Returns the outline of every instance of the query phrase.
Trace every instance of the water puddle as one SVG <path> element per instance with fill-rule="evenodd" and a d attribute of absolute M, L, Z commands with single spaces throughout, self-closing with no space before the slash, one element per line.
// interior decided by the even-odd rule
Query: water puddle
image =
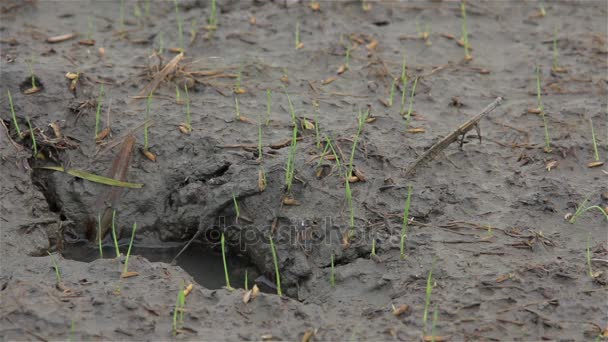
<path fill-rule="evenodd" d="M 200 284 L 209 289 L 217 289 L 226 286 L 222 254 L 213 250 L 208 246 L 194 243 L 177 259 L 177 265 L 181 267 L 187 272 Z M 254 281 L 259 275 L 258 269 L 244 258 L 232 255 L 227 257 L 228 270 L 231 286 L 237 288 L 245 288 L 245 273 L 247 270 L 249 286 L 253 285 Z M 183 244 L 175 244 L 167 246 L 157 247 L 133 246 L 131 255 L 139 255 L 153 262 L 161 262 L 170 263 L 183 246 Z M 63 256 L 68 259 L 86 262 L 90 262 L 99 258 L 99 249 L 86 242 L 66 243 Z M 103 252 L 104 258 L 113 258 L 115 254 L 114 246 L 103 246 Z M 120 246 L 120 250 L 124 253 L 129 246 Z"/>

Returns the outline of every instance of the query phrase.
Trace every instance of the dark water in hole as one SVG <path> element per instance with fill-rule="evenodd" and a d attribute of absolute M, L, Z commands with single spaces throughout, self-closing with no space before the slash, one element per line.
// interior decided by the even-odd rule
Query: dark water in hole
<path fill-rule="evenodd" d="M 209 289 L 217 289 L 226 285 L 222 257 L 221 253 L 214 251 L 208 246 L 193 243 L 177 260 L 177 265 L 181 267 L 187 272 L 200 284 Z M 247 270 L 249 286 L 253 286 L 254 281 L 259 275 L 257 268 L 242 257 L 227 255 L 228 270 L 231 286 L 237 288 L 244 288 L 245 273 Z M 157 247 L 132 246 L 131 255 L 139 255 L 151 261 L 170 263 L 183 246 L 183 244 Z M 64 258 L 86 262 L 90 262 L 99 258 L 99 249 L 88 243 L 80 243 L 66 244 L 63 253 Z M 104 258 L 114 258 L 116 253 L 114 246 L 103 246 L 103 252 Z M 129 245 L 120 246 L 121 253 L 125 254 Z"/>

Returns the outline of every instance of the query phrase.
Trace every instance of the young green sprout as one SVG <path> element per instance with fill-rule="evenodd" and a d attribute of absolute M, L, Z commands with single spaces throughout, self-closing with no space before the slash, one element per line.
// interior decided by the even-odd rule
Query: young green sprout
<path fill-rule="evenodd" d="M 544 152 L 549 153 L 553 150 L 550 145 L 551 142 L 548 128 L 548 124 L 546 114 L 544 110 L 544 107 L 542 103 L 541 96 L 541 88 L 540 73 L 540 69 L 537 65 L 536 69 L 537 89 L 537 96 L 538 108 L 543 121 L 544 126 L 545 142 Z"/>
<path fill-rule="evenodd" d="M 238 98 L 239 97 L 235 96 L 235 109 L 236 117 L 237 121 L 240 121 L 241 119 L 239 104 Z"/>
<path fill-rule="evenodd" d="M 438 319 L 438 304 L 436 303 L 434 307 L 432 324 L 431 333 L 431 342 L 435 342 L 436 340 L 436 327 Z"/>
<path fill-rule="evenodd" d="M 292 136 L 292 140 L 288 157 L 286 169 L 286 177 L 285 182 L 286 184 L 287 194 L 291 193 L 292 184 L 295 172 L 295 157 L 297 146 L 297 125 L 294 125 L 293 130 Z"/>
<path fill-rule="evenodd" d="M 232 195 L 234 207 L 236 215 L 236 218 L 235 220 L 238 224 L 238 220 L 240 216 L 240 212 L 238 203 L 236 197 L 236 196 L 233 191 Z"/>
<path fill-rule="evenodd" d="M 334 260 L 334 256 L 332 252 L 331 257 L 331 262 L 330 279 L 330 284 L 332 288 L 335 287 L 335 277 Z"/>
<path fill-rule="evenodd" d="M 248 271 L 246 268 L 245 273 L 244 285 L 245 291 L 248 291 L 249 290 L 248 279 Z"/>
<path fill-rule="evenodd" d="M 272 254 L 275 270 L 276 283 L 277 291 L 277 295 L 282 296 L 281 284 L 280 277 L 278 261 L 276 250 L 273 240 L 272 235 L 269 236 Z"/>
<path fill-rule="evenodd" d="M 396 88 L 397 80 L 396 78 L 393 78 L 390 89 L 388 103 L 389 107 L 392 107 L 394 101 L 395 93 Z"/>
<path fill-rule="evenodd" d="M 465 54 L 464 60 L 469 61 L 473 59 L 472 55 L 470 53 L 470 47 L 469 43 L 467 27 L 466 10 L 465 1 L 461 0 L 461 5 L 462 27 L 462 44 L 464 48 Z"/>
<path fill-rule="evenodd" d="M 86 38 L 88 39 L 86 40 L 92 41 L 92 37 L 93 33 L 94 30 L 92 17 L 89 15 L 87 18 L 87 26 L 88 26 Z"/>
<path fill-rule="evenodd" d="M 293 125 L 296 125 L 296 116 L 294 107 L 288 92 L 286 88 L 283 84 L 283 88 L 285 93 L 288 100 L 292 122 Z"/>
<path fill-rule="evenodd" d="M 121 254 L 119 248 L 116 231 L 115 220 L 115 215 L 116 211 L 114 210 L 113 209 L 112 216 L 112 224 L 111 228 L 114 245 L 115 247 L 116 255 L 117 259 Z"/>
<path fill-rule="evenodd" d="M 178 39 L 179 49 L 182 53 L 184 50 L 183 29 L 183 25 L 179 12 L 178 0 L 174 0 L 176 18 L 178 29 Z"/>
<path fill-rule="evenodd" d="M 567 71 L 565 68 L 559 66 L 558 59 L 559 55 L 558 48 L 558 40 L 557 36 L 558 32 L 558 28 L 557 23 L 554 27 L 553 48 L 553 57 L 552 68 L 551 70 L 556 73 L 563 73 Z"/>
<path fill-rule="evenodd" d="M 267 100 L 267 104 L 266 121 L 265 123 L 267 127 L 268 126 L 270 122 L 271 106 L 271 89 L 267 89 L 266 92 Z"/>
<path fill-rule="evenodd" d="M 545 17 L 546 15 L 546 11 L 544 6 L 544 2 L 542 0 L 540 4 L 539 13 L 540 17 Z"/>
<path fill-rule="evenodd" d="M 260 161 L 260 163 L 263 159 L 263 149 L 262 138 L 263 134 L 261 118 L 258 123 L 258 161 Z"/>
<path fill-rule="evenodd" d="M 432 45 L 432 44 L 429 38 L 430 38 L 430 33 L 431 33 L 430 29 L 430 25 L 429 23 L 425 23 L 424 27 L 424 31 L 421 27 L 417 16 L 415 22 L 417 31 L 419 35 L 420 39 L 424 40 L 426 45 L 428 46 Z"/>
<path fill-rule="evenodd" d="M 426 292 L 425 304 L 423 316 L 423 323 L 424 331 L 426 332 L 428 314 L 433 286 L 433 279 L 432 277 L 433 269 L 435 265 L 435 260 L 434 260 L 428 275 L 427 279 L 426 288 L 425 292 Z"/>
<path fill-rule="evenodd" d="M 588 274 L 593 280 L 595 277 L 595 275 L 592 269 L 591 256 L 592 256 L 591 249 L 590 235 L 589 233 L 587 239 L 586 254 L 586 258 L 588 270 Z"/>
<path fill-rule="evenodd" d="M 26 117 L 26 120 L 28 124 L 29 130 L 30 135 L 32 143 L 32 147 L 34 152 L 34 157 L 37 158 L 38 154 L 38 152 L 35 135 L 34 129 L 32 127 L 29 117 Z"/>
<path fill-rule="evenodd" d="M 102 237 L 101 234 L 102 227 L 101 226 L 101 216 L 102 215 L 98 214 L 98 245 L 100 256 L 100 258 L 103 258 Z"/>
<path fill-rule="evenodd" d="M 101 119 L 101 110 L 103 99 L 104 91 L 103 82 L 100 87 L 100 90 L 97 101 L 97 105 L 95 119 L 95 132 L 94 139 L 97 140 L 98 138 L 100 121 Z"/>
<path fill-rule="evenodd" d="M 226 257 L 225 240 L 224 234 L 222 232 L 221 239 L 221 247 L 223 263 L 225 276 L 226 286 L 227 289 L 232 291 L 233 289 L 230 284 L 230 281 L 228 271 L 227 261 Z"/>
<path fill-rule="evenodd" d="M 144 129 L 144 148 L 143 146 L 144 151 L 147 151 L 149 146 L 148 141 L 148 135 L 149 121 L 150 109 L 152 98 L 153 93 L 151 91 L 148 95 L 146 105 L 146 111 Z"/>
<path fill-rule="evenodd" d="M 408 188 L 408 192 L 404 208 L 402 227 L 401 233 L 400 246 L 400 255 L 401 259 L 405 259 L 406 255 L 405 254 L 405 244 L 407 236 L 407 229 L 409 221 L 409 212 L 411 203 L 412 187 L 411 184 Z"/>
<path fill-rule="evenodd" d="M 163 54 L 164 50 L 164 43 L 163 34 L 162 30 L 159 34 L 159 45 L 158 54 Z M 177 88 L 177 85 L 176 86 Z"/>
<path fill-rule="evenodd" d="M 183 314 L 185 310 L 185 293 L 183 289 L 183 284 L 181 284 L 179 290 L 176 300 L 176 302 L 173 314 L 173 319 L 172 332 L 174 336 L 178 333 L 181 329 L 183 325 Z"/>
<path fill-rule="evenodd" d="M 190 44 L 193 44 L 195 40 L 198 33 L 197 22 L 196 18 L 195 20 L 194 18 L 191 23 L 190 34 Z"/>
<path fill-rule="evenodd" d="M 186 109 L 186 118 L 185 129 L 186 127 L 188 133 L 192 132 L 191 120 L 191 116 L 190 101 L 188 88 L 186 84 L 184 84 L 185 97 Z"/>
<path fill-rule="evenodd" d="M 211 30 L 215 30 L 217 27 L 217 9 L 216 0 L 212 0 L 211 3 L 211 10 L 210 17 L 208 21 L 210 31 Z"/>
<path fill-rule="evenodd" d="M 298 22 L 296 23 L 295 42 L 295 49 L 300 49 L 304 47 L 304 43 L 300 41 L 300 23 Z"/>
<path fill-rule="evenodd" d="M 50 257 L 53 265 L 56 277 L 56 281 L 57 283 L 61 283 L 61 277 L 57 262 L 51 253 L 47 251 L 47 253 Z"/>
<path fill-rule="evenodd" d="M 407 74 L 406 67 L 407 69 L 406 62 L 406 57 L 405 53 L 403 57 L 402 68 L 401 79 L 402 87 L 401 106 L 400 113 L 404 114 L 405 112 L 406 92 L 408 79 Z"/>
<path fill-rule="evenodd" d="M 17 134 L 18 139 L 21 139 L 22 137 L 21 131 L 18 123 L 17 120 L 15 112 L 11 94 L 10 90 L 7 90 L 8 99 L 14 126 L 15 130 Z"/>
<path fill-rule="evenodd" d="M 349 238 L 353 236 L 354 236 L 355 232 L 354 215 L 354 210 L 352 198 L 352 191 L 351 191 L 349 178 L 347 177 L 345 180 L 345 195 L 349 209 L 349 232 L 348 236 Z"/>
<path fill-rule="evenodd" d="M 576 221 L 583 213 L 592 209 L 595 209 L 601 212 L 605 217 L 608 222 L 608 213 L 601 207 L 597 205 L 586 206 L 589 196 L 587 196 L 577 207 L 575 213 L 569 217 L 569 223 L 574 224 Z M 568 213 L 567 218 L 571 215 L 569 214 Z"/>
<path fill-rule="evenodd" d="M 376 251 L 376 239 L 377 238 L 373 237 L 372 242 L 371 254 L 369 255 L 372 257 L 377 256 Z"/>
<path fill-rule="evenodd" d="M 354 217 L 354 208 L 352 198 L 352 194 L 350 186 L 350 181 L 357 181 L 357 177 L 353 177 L 354 157 L 359 138 L 362 132 L 363 126 L 369 115 L 369 109 L 363 114 L 359 109 L 358 119 L 358 123 L 357 132 L 354 138 L 351 152 L 350 156 L 349 165 L 345 179 L 345 193 L 350 212 L 349 221 L 349 228 L 350 228 L 348 236 L 349 238 L 353 236 L 355 232 Z"/>
<path fill-rule="evenodd" d="M 589 118 L 589 124 L 590 122 L 592 140 L 594 152 L 594 158 L 595 162 L 593 163 L 588 164 L 588 166 L 601 166 L 601 165 L 599 154 L 597 144 L 593 123 L 591 118 Z"/>
<path fill-rule="evenodd" d="M 150 15 L 150 0 L 145 0 L 145 16 L 148 18 Z"/>
<path fill-rule="evenodd" d="M 33 56 L 33 55 L 26 61 L 30 72 L 31 86 L 31 87 L 30 91 L 35 92 L 38 88 L 36 84 L 36 80 L 35 75 L 33 69 L 33 64 L 35 60 Z"/>
<path fill-rule="evenodd" d="M 319 148 L 321 147 L 321 140 L 319 130 L 319 122 L 318 117 L 319 105 L 318 101 L 314 100 L 313 101 L 313 116 L 315 129 L 316 141 L 316 147 Z"/>
<path fill-rule="evenodd" d="M 417 78 L 415 78 L 412 88 L 410 96 L 409 105 L 407 113 L 405 117 L 406 119 L 406 130 L 409 126 L 409 123 L 411 118 L 411 114 L 413 109 L 413 104 L 415 92 L 418 80 L 418 76 Z"/>
<path fill-rule="evenodd" d="M 242 78 L 243 66 L 242 64 L 239 68 L 237 75 L 236 82 L 234 88 L 234 93 L 237 94 L 242 94 L 246 93 L 246 90 L 241 86 L 242 82 Z"/>
<path fill-rule="evenodd" d="M 121 36 L 125 31 L 125 0 L 121 0 L 120 5 L 120 30 Z"/>
<path fill-rule="evenodd" d="M 125 260 L 122 274 L 125 275 L 127 274 L 128 270 L 128 264 L 131 251 L 135 235 L 136 229 L 137 229 L 137 225 L 135 222 L 133 225 L 131 238 L 129 244 Z"/>

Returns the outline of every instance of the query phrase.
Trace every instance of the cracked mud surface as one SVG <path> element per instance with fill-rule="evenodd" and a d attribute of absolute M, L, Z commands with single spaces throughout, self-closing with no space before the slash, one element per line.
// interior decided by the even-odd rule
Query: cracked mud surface
<path fill-rule="evenodd" d="M 590 205 L 608 206 L 606 167 L 586 168 L 594 158 L 588 118 L 593 119 L 601 161 L 608 155 L 606 2 L 551 2 L 544 18 L 534 17 L 538 3 L 470 1 L 467 14 L 473 60 L 464 64 L 462 48 L 444 34 L 460 37 L 460 10 L 458 2 L 436 1 L 408 3 L 376 2 L 364 13 L 359 2 L 321 2 L 321 12 L 314 12 L 304 3 L 220 1 L 219 28 L 209 40 L 203 36 L 210 5 L 205 1 L 179 1 L 187 50 L 177 73 L 172 73 L 155 91 L 151 106 L 150 149 L 158 158 L 152 163 L 141 154 L 144 122 L 145 100 L 133 98 L 150 82 L 161 60 L 153 54 L 163 36 L 162 66 L 176 55 L 166 50 L 178 44 L 173 2 L 152 2 L 150 18 L 138 23 L 133 13 L 135 2 L 127 1 L 126 37 L 119 36 L 119 2 L 23 2 L 7 1 L 2 4 L 0 114 L 8 130 L 0 126 L 1 210 L 0 336 L 7 340 L 170 339 L 175 297 L 182 283 L 194 283 L 194 291 L 187 297 L 183 328 L 176 340 L 258 340 L 271 334 L 275 340 L 297 340 L 313 329 L 317 340 L 418 340 L 425 335 L 423 321 L 427 275 L 433 266 L 432 308 L 439 310 L 435 333 L 451 340 L 594 340 L 606 327 L 607 224 L 599 211 L 588 211 L 572 225 L 563 218 L 588 196 Z M 104 259 L 82 262 L 57 257 L 64 287 L 58 289 L 48 251 L 59 251 L 74 240 L 95 247 L 96 216 L 110 207 L 116 208 L 122 245 L 129 239 L 131 223 L 137 222 L 136 247 L 183 244 L 202 228 L 202 247 L 217 251 L 220 231 L 226 235 L 230 258 L 239 255 L 256 265 L 262 278 L 274 280 L 274 267 L 267 236 L 271 233 L 276 244 L 284 298 L 266 292 L 244 305 L 243 290 L 205 289 L 180 267 L 132 256 L 128 265 L 137 277 L 120 279 L 120 260 Z M 343 172 L 333 160 L 322 160 L 323 178 L 317 178 L 318 149 L 314 130 L 301 129 L 295 163 L 296 177 L 292 192 L 299 206 L 281 206 L 292 127 L 284 85 L 289 93 L 298 118 L 313 121 L 313 101 L 319 102 L 319 130 L 333 140 L 341 158 L 349 155 L 357 128 L 356 113 L 369 107 L 376 121 L 365 123 L 353 163 L 367 180 L 351 184 L 357 232 L 346 249 L 341 238 L 349 228 L 349 210 L 345 197 Z M 104 128 L 109 106 L 113 138 L 125 137 L 132 129 L 136 140 L 125 180 L 146 185 L 141 189 L 117 189 L 36 167 L 54 164 L 108 176 L 122 145 L 100 152 L 93 140 L 96 103 L 101 82 L 105 89 L 101 123 Z M 506 100 L 480 122 L 482 142 L 470 131 L 461 150 L 455 142 L 409 178 L 403 173 L 419 155 L 499 96 Z M 30 139 L 16 140 L 6 94 L 10 89 L 21 130 L 28 132 L 26 117 L 45 137 L 55 137 L 49 125 L 56 121 L 74 149 L 40 145 L 47 160 L 32 159 Z M 400 111 L 400 91 L 391 107 L 384 107 L 393 77 L 400 77 L 403 52 L 407 55 L 409 80 L 418 77 L 411 127 L 424 129 L 423 134 L 408 133 Z M 262 126 L 263 160 L 258 162 L 258 126 L 235 119 L 234 84 L 239 69 L 246 93 L 238 95 L 241 115 L 255 121 L 266 119 L 266 89 L 272 89 L 271 124 Z M 545 106 L 553 151 L 545 154 L 542 117 L 527 111 L 536 106 L 535 64 L 542 65 L 542 99 Z M 175 86 L 189 81 L 193 131 L 187 136 L 177 128 L 185 119 L 186 105 L 176 103 Z M 400 258 L 399 243 L 407 185 L 413 186 L 405 261 Z M 559 63 L 568 73 L 551 73 L 553 37 L 557 25 Z M 43 90 L 26 96 L 31 56 L 33 70 Z M 431 26 L 430 43 L 401 36 L 417 36 L 416 26 Z M 346 57 L 342 43 L 353 44 L 348 71 L 335 75 Z M 51 45 L 46 38 L 76 31 L 80 37 Z M 82 73 L 75 92 L 70 91 L 66 72 Z M 94 46 L 79 45 L 90 25 L 92 21 Z M 266 190 L 259 192 L 258 173 L 262 165 L 267 174 Z M 300 23 L 303 49 L 294 49 L 296 22 Z M 590 253 L 595 279 L 587 275 L 586 248 Z M 391 306 L 409 305 L 404 315 L 393 316 Z M 189 31 L 193 20 L 200 31 L 191 45 Z M 331 255 L 335 263 L 335 287 L 330 287 Z M 380 260 L 370 258 L 373 237 Z M 237 221 L 233 195 L 239 203 L 240 217 Z M 377 47 L 365 47 L 375 39 Z"/>

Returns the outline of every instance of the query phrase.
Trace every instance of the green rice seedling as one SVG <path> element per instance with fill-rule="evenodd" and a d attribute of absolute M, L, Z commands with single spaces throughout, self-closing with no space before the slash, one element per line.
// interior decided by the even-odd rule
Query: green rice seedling
<path fill-rule="evenodd" d="M 188 88 L 186 84 L 184 84 L 185 99 L 186 109 L 186 127 L 188 132 L 191 132 L 192 130 L 191 122 L 191 118 L 190 101 Z"/>
<path fill-rule="evenodd" d="M 262 137 L 263 135 L 262 124 L 261 120 L 259 120 L 258 125 L 258 160 L 261 162 L 263 159 L 263 152 Z"/>
<path fill-rule="evenodd" d="M 322 153 L 321 154 L 317 163 L 317 166 L 315 167 L 319 168 L 321 164 L 324 159 L 324 158 L 329 151 L 329 144 L 326 143 Z"/>
<path fill-rule="evenodd" d="M 297 125 L 294 125 L 293 130 L 292 136 L 292 140 L 288 157 L 286 169 L 286 176 L 285 180 L 287 192 L 288 194 L 291 193 L 291 189 L 294 176 L 295 172 L 295 157 L 297 146 Z"/>
<path fill-rule="evenodd" d="M 182 103 L 181 94 L 180 89 L 179 91 L 179 87 L 176 83 L 175 87 L 176 91 L 176 102 L 177 104 L 181 104 Z"/>
<path fill-rule="evenodd" d="M 246 268 L 245 272 L 245 276 L 244 285 L 245 291 L 248 291 L 249 290 L 248 279 L 248 271 Z"/>
<path fill-rule="evenodd" d="M 425 292 L 426 292 L 425 304 L 423 316 L 423 324 L 424 330 L 426 333 L 427 320 L 428 316 L 428 312 L 430 304 L 433 285 L 432 273 L 435 265 L 435 260 L 434 260 L 428 275 L 427 279 L 426 288 Z"/>
<path fill-rule="evenodd" d="M 470 53 L 470 47 L 469 43 L 467 26 L 466 11 L 465 1 L 463 0 L 461 2 L 462 29 L 462 39 L 461 39 L 463 44 L 465 53 L 465 58 L 464 56 L 465 61 L 469 61 L 473 59 Z"/>
<path fill-rule="evenodd" d="M 376 241 L 375 237 L 373 237 L 372 242 L 371 254 L 369 255 L 372 257 L 377 255 L 376 252 Z"/>
<path fill-rule="evenodd" d="M 281 284 L 280 277 L 278 261 L 276 250 L 272 237 L 272 235 L 269 236 L 272 254 L 275 270 L 277 293 L 280 296 L 282 296 Z"/>
<path fill-rule="evenodd" d="M 198 33 L 198 27 L 197 20 L 195 19 L 193 19 L 191 23 L 190 30 L 190 44 L 193 44 L 195 40 Z"/>
<path fill-rule="evenodd" d="M 56 277 L 56 281 L 57 283 L 61 283 L 61 277 L 58 265 L 55 259 L 51 253 L 47 251 L 47 253 L 50 257 L 53 265 Z"/>
<path fill-rule="evenodd" d="M 300 49 L 305 45 L 301 42 L 300 35 L 300 23 L 298 22 L 296 23 L 295 42 L 295 49 Z"/>
<path fill-rule="evenodd" d="M 364 113 L 363 114 L 360 110 L 358 116 L 358 123 L 357 132 L 354 138 L 349 163 L 349 167 L 347 177 L 348 178 L 352 177 L 353 166 L 354 162 L 354 157 L 359 138 L 363 128 L 364 124 L 366 121 L 369 115 L 369 109 Z"/>
<path fill-rule="evenodd" d="M 411 184 L 408 188 L 408 193 L 404 209 L 402 227 L 401 233 L 400 246 L 400 253 L 401 259 L 405 259 L 406 255 L 405 254 L 405 244 L 407 236 L 407 229 L 409 221 L 409 213 L 411 201 L 412 189 L 413 191 Z"/>
<path fill-rule="evenodd" d="M 404 52 L 402 65 L 401 80 L 402 85 L 401 104 L 400 113 L 405 113 L 405 108 L 407 88 L 408 79 L 407 74 L 406 56 Z"/>
<path fill-rule="evenodd" d="M 95 120 L 95 133 L 94 138 L 96 141 L 99 133 L 99 126 L 101 118 L 101 109 L 103 100 L 104 92 L 103 82 L 100 87 L 100 91 L 98 96 Z"/>
<path fill-rule="evenodd" d="M 142 14 L 141 10 L 137 1 L 136 1 L 134 5 L 134 15 L 137 20 L 138 25 L 139 25 L 142 18 Z"/>
<path fill-rule="evenodd" d="M 426 42 L 424 43 L 428 46 L 432 45 L 432 44 L 429 38 L 430 38 L 431 29 L 430 28 L 430 24 L 425 22 L 424 29 L 422 29 L 419 22 L 418 17 L 416 19 L 415 25 L 416 23 L 416 28 L 420 38 Z"/>
<path fill-rule="evenodd" d="M 238 220 L 240 216 L 240 212 L 238 203 L 235 195 L 233 191 L 232 195 L 234 206 L 235 211 L 236 215 L 236 221 L 238 224 Z"/>
<path fill-rule="evenodd" d="M 354 210 L 352 198 L 352 191 L 351 191 L 349 178 L 348 176 L 345 180 L 345 195 L 349 209 L 349 238 L 353 236 L 354 236 L 355 231 L 354 218 Z"/>
<path fill-rule="evenodd" d="M 7 90 L 8 99 L 14 126 L 15 130 L 17 133 L 18 140 L 19 138 L 20 140 L 22 136 L 21 132 L 16 116 L 13 103 L 11 94 L 10 90 Z"/>
<path fill-rule="evenodd" d="M 113 210 L 112 215 L 112 228 L 111 226 L 112 235 L 116 253 L 116 254 L 117 259 L 121 254 L 119 248 L 116 231 L 115 220 L 115 218 L 116 210 Z"/>
<path fill-rule="evenodd" d="M 416 88 L 418 80 L 418 77 L 416 77 L 414 81 L 410 95 L 409 105 L 408 110 L 406 116 L 406 130 L 409 126 L 409 123 L 411 118 L 411 114 L 413 109 L 413 104 L 415 93 Z"/>
<path fill-rule="evenodd" d="M 239 97 L 235 96 L 235 106 L 236 120 L 239 121 L 241 120 L 240 110 L 239 105 L 238 98 Z"/>
<path fill-rule="evenodd" d="M 100 258 L 103 258 L 102 237 L 101 234 L 102 227 L 101 229 L 101 216 L 102 215 L 98 214 L 98 244 L 100 256 Z"/>
<path fill-rule="evenodd" d="M 435 342 L 436 340 L 436 326 L 438 318 L 438 304 L 436 303 L 434 307 L 433 316 L 432 326 L 431 331 L 431 342 Z"/>
<path fill-rule="evenodd" d="M 125 0 L 121 0 L 120 5 L 120 30 L 121 34 L 125 32 Z"/>
<path fill-rule="evenodd" d="M 553 150 L 550 145 L 551 141 L 548 128 L 548 124 L 545 111 L 544 112 L 544 107 L 542 103 L 541 94 L 540 68 L 537 65 L 536 69 L 537 89 L 537 98 L 538 108 L 543 121 L 544 126 L 545 142 L 544 152 L 549 153 Z"/>
<path fill-rule="evenodd" d="M 285 86 L 283 84 L 283 88 L 285 93 L 288 100 L 292 122 L 293 125 L 296 125 L 296 116 L 294 107 L 290 97 Z"/>
<path fill-rule="evenodd" d="M 160 32 L 159 35 L 159 47 L 158 52 L 159 54 L 163 54 L 164 50 L 164 45 L 163 32 Z M 177 85 L 176 86 L 177 88 Z"/>
<path fill-rule="evenodd" d="M 600 160 L 597 144 L 593 123 L 591 118 L 589 118 L 589 124 L 590 122 L 592 140 L 594 151 L 594 158 L 596 162 L 599 162 Z"/>
<path fill-rule="evenodd" d="M 345 60 L 344 67 L 346 71 L 349 67 L 351 51 L 351 46 L 349 43 L 348 46 L 346 48 L 345 56 Z"/>
<path fill-rule="evenodd" d="M 234 92 L 238 94 L 240 94 L 244 92 L 244 91 L 241 86 L 242 81 L 242 77 L 243 65 L 241 64 L 238 71 L 234 88 Z"/>
<path fill-rule="evenodd" d="M 542 0 L 540 3 L 539 13 L 540 17 L 545 17 L 546 15 L 546 11 L 544 6 L 544 2 Z"/>
<path fill-rule="evenodd" d="M 34 152 L 34 157 L 37 158 L 38 154 L 37 144 L 36 142 L 35 133 L 32 127 L 29 117 L 26 117 L 26 120 L 28 124 L 29 130 L 30 135 L 32 143 L 32 147 Z"/>
<path fill-rule="evenodd" d="M 72 318 L 70 326 L 69 340 L 70 342 L 74 341 L 75 325 L 75 320 L 76 319 Z"/>
<path fill-rule="evenodd" d="M 332 152 L 340 173 L 340 175 L 342 171 L 341 167 L 341 163 L 337 153 L 333 146 L 333 145 L 329 136 L 326 136 L 326 141 L 330 148 Z"/>
<path fill-rule="evenodd" d="M 393 78 L 390 89 L 388 103 L 390 108 L 391 107 L 392 107 L 394 101 L 396 85 L 397 83 L 397 79 L 395 78 Z"/>
<path fill-rule="evenodd" d="M 267 127 L 268 126 L 270 122 L 271 106 L 271 89 L 267 89 L 266 91 L 267 99 L 267 104 L 266 121 L 265 123 Z"/>
<path fill-rule="evenodd" d="M 212 0 L 211 3 L 211 11 L 210 16 L 208 21 L 209 27 L 212 30 L 217 28 L 217 9 L 216 0 Z"/>
<path fill-rule="evenodd" d="M 332 288 L 335 287 L 335 277 L 334 260 L 334 256 L 332 252 L 331 257 L 331 267 L 330 280 L 330 284 Z"/>
<path fill-rule="evenodd" d="M 176 18 L 178 29 L 178 42 L 180 51 L 184 52 L 183 28 L 183 25 L 182 20 L 180 16 L 179 11 L 178 1 L 174 0 Z"/>
<path fill-rule="evenodd" d="M 153 93 L 151 91 L 148 95 L 146 105 L 146 111 L 144 129 L 144 148 L 143 146 L 144 151 L 147 151 L 149 146 L 148 141 L 148 134 L 150 109 L 152 98 Z"/>
<path fill-rule="evenodd" d="M 135 235 L 136 229 L 137 229 L 137 225 L 138 224 L 134 223 L 132 229 L 132 233 L 127 252 L 125 259 L 125 261 L 123 271 L 122 273 L 123 275 L 127 273 L 128 269 L 128 264 L 131 251 Z"/>
<path fill-rule="evenodd" d="M 588 274 L 592 279 L 596 277 L 593 276 L 595 275 L 592 269 L 591 258 L 591 248 L 590 235 L 589 233 L 587 239 L 586 254 L 586 258 L 588 270 Z"/>
<path fill-rule="evenodd" d="M 183 326 L 183 316 L 185 309 L 185 293 L 183 289 L 183 284 L 181 284 L 179 289 L 173 314 L 173 319 L 172 332 L 175 337 Z"/>
<path fill-rule="evenodd" d="M 315 130 L 316 140 L 316 144 L 317 148 L 321 148 L 321 140 L 319 132 L 319 122 L 318 118 L 319 104 L 317 101 L 313 101 L 313 115 Z"/>
<path fill-rule="evenodd" d="M 145 10 L 145 15 L 148 19 L 150 15 L 150 0 L 145 0 L 145 6 L 144 4 Z"/>
<path fill-rule="evenodd" d="M 26 60 L 30 74 L 31 84 L 31 89 L 35 89 L 37 88 L 35 75 L 33 69 L 33 64 L 35 61 L 33 54 L 29 59 Z"/>
<path fill-rule="evenodd" d="M 230 281 L 228 271 L 227 261 L 226 257 L 225 240 L 224 234 L 222 232 L 221 239 L 221 247 L 223 263 L 225 276 L 226 283 L 226 287 L 227 289 L 232 291 L 233 289 L 230 284 Z"/>
<path fill-rule="evenodd" d="M 92 17 L 89 15 L 87 18 L 87 28 L 88 26 L 86 38 L 91 41 L 92 41 L 92 38 L 94 30 Z"/>
<path fill-rule="evenodd" d="M 587 206 L 586 206 L 589 197 L 587 196 L 577 207 L 575 212 L 569 219 L 570 224 L 574 224 L 579 217 L 585 212 L 589 210 L 594 209 L 599 210 L 606 218 L 608 221 L 608 213 L 601 207 L 597 205 Z"/>
<path fill-rule="evenodd" d="M 553 47 L 553 53 L 552 70 L 555 71 L 559 69 L 558 60 L 559 55 L 558 48 L 557 35 L 558 29 L 556 24 L 554 27 Z"/>

